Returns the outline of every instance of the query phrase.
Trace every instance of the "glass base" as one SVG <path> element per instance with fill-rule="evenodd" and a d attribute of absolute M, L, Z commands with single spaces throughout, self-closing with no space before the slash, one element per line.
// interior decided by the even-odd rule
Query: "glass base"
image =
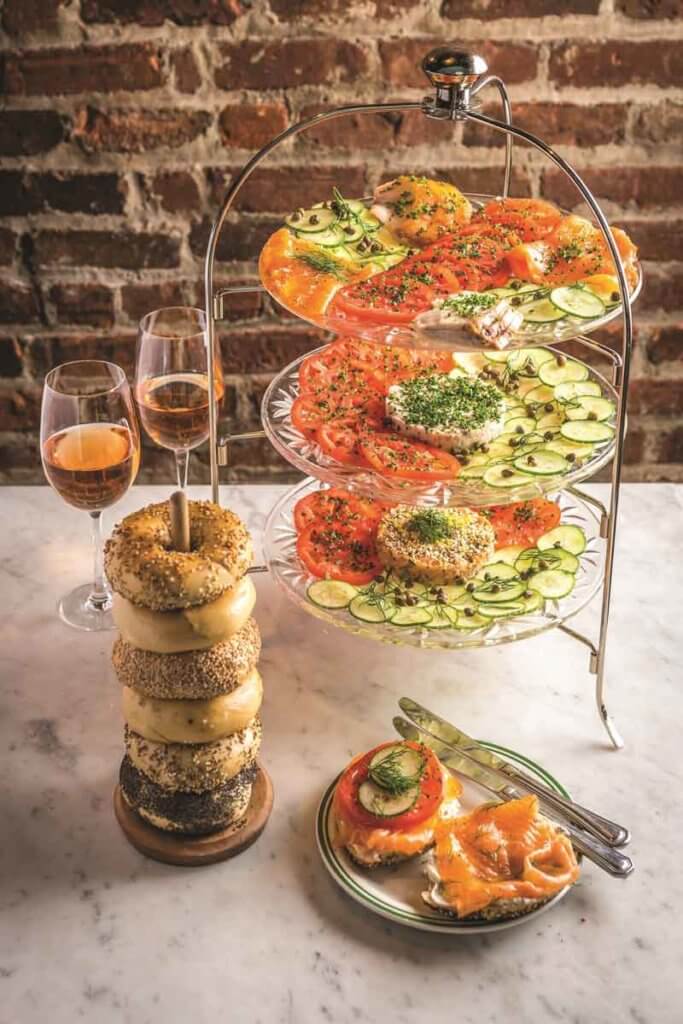
<path fill-rule="evenodd" d="M 111 614 L 112 600 L 111 592 L 107 594 L 106 599 L 103 603 L 91 601 L 92 589 L 92 584 L 85 584 L 76 588 L 61 599 L 57 606 L 60 619 L 69 626 L 86 631 L 108 631 L 116 628 Z"/>

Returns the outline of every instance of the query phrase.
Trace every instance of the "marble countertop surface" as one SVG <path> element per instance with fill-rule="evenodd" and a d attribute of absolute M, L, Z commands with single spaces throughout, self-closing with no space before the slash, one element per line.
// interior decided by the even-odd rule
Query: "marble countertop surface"
<path fill-rule="evenodd" d="M 264 636 L 264 760 L 274 780 L 277 801 L 268 828 L 256 845 L 233 861 L 201 869 L 172 868 L 145 859 L 126 843 L 113 816 L 111 798 L 123 746 L 119 693 L 109 662 L 112 634 L 85 634 L 65 628 L 54 614 L 57 597 L 89 576 L 88 522 L 47 488 L 6 488 L 0 492 L 4 528 L 0 534 L 0 701 L 0 1024 L 171 1024 L 225 1021 L 234 1024 L 490 1023 L 665 1024 L 682 1021 L 683 990 L 681 727 L 683 721 L 680 538 L 683 489 L 668 485 L 628 485 L 623 490 L 609 653 L 609 707 L 628 744 L 622 752 L 610 750 L 595 710 L 586 649 L 558 631 L 499 648 L 453 653 L 391 648 L 326 628 L 289 602 L 266 575 L 257 577 L 257 617 Z M 524 926 L 492 935 L 462 937 L 422 934 L 372 916 L 335 887 L 319 860 L 314 840 L 315 809 L 325 787 L 351 755 L 390 737 L 397 697 L 412 694 L 475 734 L 517 748 L 548 767 L 581 801 L 630 826 L 636 871 L 627 881 L 615 881 L 587 864 L 580 884 L 554 911 Z M 223 501 L 245 517 L 257 540 L 280 487 L 224 488 Z M 169 493 L 165 489 L 139 487 L 113 512 L 116 516 Z M 596 602 L 575 621 L 596 629 L 599 606 Z"/>

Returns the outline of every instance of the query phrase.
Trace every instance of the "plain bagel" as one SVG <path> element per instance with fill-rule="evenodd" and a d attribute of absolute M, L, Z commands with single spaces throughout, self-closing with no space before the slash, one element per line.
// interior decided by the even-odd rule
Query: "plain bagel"
<path fill-rule="evenodd" d="M 119 636 L 115 642 L 112 654 L 112 662 L 119 682 L 134 689 L 147 696 L 163 699 L 206 699 L 235 689 L 257 663 L 261 646 L 259 629 L 254 619 L 250 618 L 245 625 L 228 640 L 204 650 L 160 654 L 135 647 Z"/>
<path fill-rule="evenodd" d="M 179 552 L 172 547 L 169 504 L 165 502 L 149 505 L 124 518 L 116 527 L 105 548 L 105 570 L 113 590 L 136 605 L 156 611 L 188 608 L 213 601 L 236 584 L 248 569 L 252 558 L 252 546 L 248 531 L 237 515 L 210 502 L 190 500 L 190 552 Z"/>
<path fill-rule="evenodd" d="M 162 700 L 143 696 L 125 685 L 122 692 L 123 716 L 129 728 L 147 739 L 163 743 L 179 743 L 196 744 L 213 742 L 240 730 L 249 724 L 258 713 L 262 702 L 263 686 L 259 672 L 254 668 L 237 688 L 231 692 L 205 700 Z"/>

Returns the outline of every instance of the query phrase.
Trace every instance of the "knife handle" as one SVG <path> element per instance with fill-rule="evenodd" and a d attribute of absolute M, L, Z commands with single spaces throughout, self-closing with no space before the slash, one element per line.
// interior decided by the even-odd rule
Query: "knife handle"
<path fill-rule="evenodd" d="M 634 866 L 630 858 L 617 849 L 606 845 L 582 830 L 562 822 L 561 826 L 568 835 L 574 848 L 597 866 L 614 877 L 625 878 L 633 872 Z"/>
<path fill-rule="evenodd" d="M 590 833 L 610 847 L 622 847 L 630 841 L 630 833 L 622 826 L 603 817 L 571 800 L 566 799 L 522 771 L 506 766 L 502 771 L 513 783 L 517 782 L 544 801 L 547 806 L 555 811 L 577 827 Z"/>

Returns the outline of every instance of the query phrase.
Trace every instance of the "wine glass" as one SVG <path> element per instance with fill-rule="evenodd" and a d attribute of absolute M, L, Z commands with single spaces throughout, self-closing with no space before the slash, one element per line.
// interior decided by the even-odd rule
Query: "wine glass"
<path fill-rule="evenodd" d="M 137 350 L 135 380 L 135 395 L 142 424 L 149 435 L 157 444 L 174 452 L 178 487 L 183 491 L 187 484 L 189 452 L 209 438 L 209 393 L 205 314 L 203 310 L 191 307 L 166 307 L 148 314 L 140 321 Z M 220 404 L 224 391 L 220 355 L 214 346 L 214 390 L 216 402 Z"/>
<path fill-rule="evenodd" d="M 140 457 L 140 439 L 134 405 L 124 371 L 113 363 L 95 360 L 84 360 L 63 364 L 50 371 L 45 378 L 41 416 L 41 454 L 44 471 L 50 484 L 68 504 L 88 512 L 91 519 L 94 556 L 94 582 L 78 587 L 60 600 L 58 607 L 60 618 L 69 625 L 89 631 L 112 629 L 111 594 L 104 576 L 102 538 L 102 511 L 125 495 L 137 475 Z"/>

